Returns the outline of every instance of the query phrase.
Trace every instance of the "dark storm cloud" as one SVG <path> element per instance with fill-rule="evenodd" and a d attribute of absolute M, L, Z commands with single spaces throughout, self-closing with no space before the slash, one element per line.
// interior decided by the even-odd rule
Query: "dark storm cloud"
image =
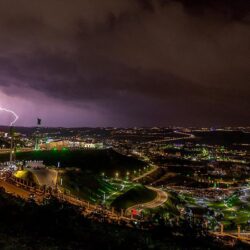
<path fill-rule="evenodd" d="M 0 2 L 0 84 L 8 94 L 24 96 L 27 89 L 38 91 L 59 101 L 66 101 L 69 105 L 81 107 L 87 103 L 94 103 L 96 109 L 105 110 L 110 118 L 110 124 L 129 125 L 147 125 L 176 123 L 195 124 L 203 122 L 207 124 L 245 123 L 249 121 L 247 111 L 250 107 L 248 99 L 250 91 L 250 38 L 249 13 L 250 7 L 248 1 L 219 1 L 205 0 L 201 1 L 133 0 L 91 0 L 70 2 L 62 0 L 29 1 L 9 0 Z"/>

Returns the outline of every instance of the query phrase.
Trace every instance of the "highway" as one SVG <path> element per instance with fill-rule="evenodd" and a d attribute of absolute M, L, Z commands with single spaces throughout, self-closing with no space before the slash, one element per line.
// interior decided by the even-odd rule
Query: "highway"
<path fill-rule="evenodd" d="M 164 143 L 176 141 L 183 140 L 191 139 L 195 139 L 197 137 L 193 134 L 187 133 L 176 131 L 174 131 L 174 133 L 182 135 L 184 135 L 184 137 L 168 138 L 157 140 L 150 141 L 142 143 L 141 144 L 157 143 Z"/>

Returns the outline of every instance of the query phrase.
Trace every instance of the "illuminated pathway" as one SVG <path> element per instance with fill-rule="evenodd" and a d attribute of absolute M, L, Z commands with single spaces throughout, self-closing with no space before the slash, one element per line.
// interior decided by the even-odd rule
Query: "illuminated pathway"
<path fill-rule="evenodd" d="M 5 191 L 15 196 L 20 197 L 26 200 L 27 200 L 31 197 L 29 196 L 34 193 L 28 190 L 22 188 L 10 183 L 3 180 L 0 180 L 0 187 L 2 187 L 6 190 Z M 41 203 L 44 197 L 43 195 L 37 195 L 36 200 L 36 201 L 38 204 Z"/>
<path fill-rule="evenodd" d="M 19 151 L 17 152 L 31 152 L 35 150 L 32 148 L 22 148 L 17 150 Z M 7 154 L 11 152 L 11 150 L 9 149 L 0 149 L 0 154 Z"/>
<path fill-rule="evenodd" d="M 140 175 L 140 176 L 133 179 L 133 181 L 137 182 L 148 176 L 154 172 L 158 170 L 159 167 L 155 165 L 150 165 L 154 168 L 153 169 L 147 172 L 142 175 Z"/>
<path fill-rule="evenodd" d="M 83 212 L 82 212 L 84 216 L 89 215 L 93 212 L 98 211 L 96 210 L 101 210 L 109 217 L 110 221 L 119 222 L 120 220 L 127 221 L 136 221 L 136 219 L 129 217 L 125 217 L 125 215 L 121 210 L 121 213 L 115 212 L 113 209 L 109 210 L 101 208 L 97 205 L 91 204 L 89 202 L 70 195 L 66 195 L 61 193 L 56 193 L 58 194 L 53 194 L 53 196 L 58 198 L 59 200 L 68 202 L 68 203 L 81 207 L 85 208 Z M 0 179 L 0 187 L 3 187 L 7 193 L 9 193 L 17 197 L 20 197 L 26 200 L 30 199 L 30 195 L 36 195 L 34 200 L 38 204 L 42 204 L 43 201 L 46 196 L 45 192 L 39 194 L 33 191 L 29 190 L 30 188 L 26 187 L 26 189 L 20 185 L 10 183 Z"/>
<path fill-rule="evenodd" d="M 237 239 L 244 242 L 245 243 L 250 245 L 250 232 L 239 233 L 239 234 L 236 232 L 222 232 L 224 233 L 218 232 L 212 232 L 211 234 L 217 237 L 229 237 L 233 239 Z"/>

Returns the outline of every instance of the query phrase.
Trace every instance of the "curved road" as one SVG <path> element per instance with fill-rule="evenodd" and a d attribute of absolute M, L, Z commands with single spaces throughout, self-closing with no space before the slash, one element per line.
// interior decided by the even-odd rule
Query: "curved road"
<path fill-rule="evenodd" d="M 137 177 L 132 180 L 135 182 L 137 182 L 142 179 L 148 176 L 154 172 L 159 169 L 159 167 L 155 165 L 151 165 L 153 166 L 153 169 L 149 171 L 144 174 Z"/>
<path fill-rule="evenodd" d="M 132 209 L 140 210 L 145 209 L 150 209 L 158 207 L 162 205 L 167 201 L 168 197 L 167 193 L 164 191 L 160 189 L 149 186 L 147 186 L 147 188 L 156 192 L 157 194 L 156 198 L 153 200 L 149 202 L 140 204 L 137 204 L 126 209 L 126 214 L 130 214 Z"/>

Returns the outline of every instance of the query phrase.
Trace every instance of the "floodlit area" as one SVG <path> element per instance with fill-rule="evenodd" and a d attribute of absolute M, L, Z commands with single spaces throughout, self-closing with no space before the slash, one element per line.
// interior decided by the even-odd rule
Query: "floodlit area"
<path fill-rule="evenodd" d="M 39 204 L 47 203 L 52 199 L 57 199 L 62 202 L 66 202 L 79 208 L 82 214 L 88 218 L 102 223 L 117 224 L 139 229 L 147 229 L 162 226 L 175 230 L 175 234 L 182 234 L 185 227 L 197 228 L 203 234 L 207 234 L 213 237 L 219 235 L 224 241 L 224 237 L 237 237 L 241 240 L 241 234 L 248 235 L 250 228 L 250 213 L 249 152 L 243 144 L 231 147 L 228 143 L 219 145 L 210 143 L 211 138 L 206 133 L 203 138 L 200 131 L 186 132 L 168 129 L 150 129 L 146 132 L 142 130 L 126 130 L 126 138 L 131 134 L 131 140 L 120 138 L 124 131 L 109 131 L 112 135 L 103 138 L 101 143 L 99 134 L 96 140 L 92 139 L 92 145 L 96 144 L 104 146 L 93 148 L 65 147 L 58 141 L 59 146 L 49 149 L 37 147 L 33 149 L 29 148 L 25 149 L 21 148 L 0 154 L 1 165 L 0 169 L 1 177 L 0 184 L 10 193 L 23 198 L 28 201 L 32 200 Z M 10 161 L 10 152 L 14 160 Z M 97 134 L 95 130 L 93 137 Z"/>

